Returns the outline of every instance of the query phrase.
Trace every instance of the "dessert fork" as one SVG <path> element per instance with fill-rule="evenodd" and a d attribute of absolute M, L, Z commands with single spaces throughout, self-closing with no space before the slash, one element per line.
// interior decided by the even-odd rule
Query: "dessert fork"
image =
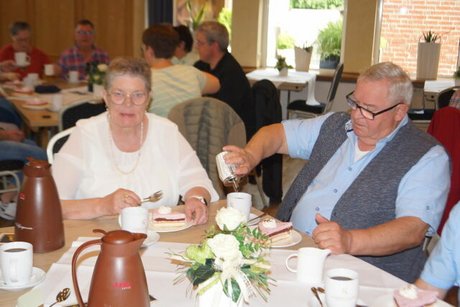
<path fill-rule="evenodd" d="M 141 204 L 147 202 L 155 202 L 161 199 L 163 195 L 163 194 L 162 190 L 159 190 L 151 195 L 142 199 L 140 203 Z"/>

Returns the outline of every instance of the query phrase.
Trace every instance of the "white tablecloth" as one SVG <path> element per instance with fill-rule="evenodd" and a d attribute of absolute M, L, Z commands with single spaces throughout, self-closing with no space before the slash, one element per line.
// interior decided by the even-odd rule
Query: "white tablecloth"
<path fill-rule="evenodd" d="M 141 255 L 145 270 L 150 294 L 157 298 L 157 301 L 152 302 L 150 306 L 195 306 L 195 297 L 191 289 L 190 284 L 187 279 L 178 284 L 172 284 L 176 275 L 176 265 L 172 264 L 167 253 L 171 251 L 180 252 L 185 250 L 188 244 L 159 242 L 149 247 L 141 250 Z M 295 281 L 295 274 L 288 271 L 285 267 L 285 259 L 294 251 L 290 250 L 272 249 L 270 257 L 272 268 L 271 277 L 276 280 L 276 285 L 271 285 L 271 293 L 267 303 L 257 297 L 251 299 L 250 307 L 263 306 L 315 306 L 309 286 L 303 285 Z M 359 296 L 362 303 L 369 304 L 377 297 L 390 293 L 393 289 L 403 286 L 405 282 L 369 264 L 349 255 L 341 255 L 337 256 L 329 256 L 326 261 L 325 270 L 332 268 L 344 267 L 355 270 L 359 273 L 360 285 L 360 292 Z M 45 281 L 18 300 L 18 304 L 30 295 L 34 295 L 35 304 L 43 303 L 47 306 L 55 301 L 55 297 L 58 292 L 67 287 L 71 289 L 71 296 L 64 302 L 64 306 L 69 304 L 76 303 L 71 276 L 71 259 L 77 247 L 83 242 L 93 238 L 79 238 L 65 254 L 60 258 L 58 262 L 53 264 L 47 274 Z M 87 298 L 92 273 L 97 254 L 98 245 L 87 249 L 80 255 L 80 259 L 84 259 L 78 267 L 77 272 L 82 298 Z M 87 257 L 85 253 L 89 253 L 93 257 Z M 37 302 L 39 297 L 41 301 Z"/>

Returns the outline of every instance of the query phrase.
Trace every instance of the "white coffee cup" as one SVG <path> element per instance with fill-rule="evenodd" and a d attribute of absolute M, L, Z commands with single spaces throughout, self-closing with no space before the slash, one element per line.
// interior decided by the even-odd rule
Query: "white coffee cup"
<path fill-rule="evenodd" d="M 343 268 L 339 268 L 337 269 L 332 269 L 327 271 L 325 280 L 326 302 L 328 307 L 355 307 L 358 298 L 359 286 L 359 282 L 358 273 L 352 270 Z"/>
<path fill-rule="evenodd" d="M 33 261 L 33 247 L 31 243 L 18 241 L 16 242 L 7 243 L 0 246 L 0 266 L 4 283 L 10 286 L 19 286 L 26 285 L 30 280 L 32 275 Z"/>
<path fill-rule="evenodd" d="M 26 76 L 33 85 L 34 86 L 38 84 L 39 80 L 39 74 L 37 73 L 30 73 Z"/>
<path fill-rule="evenodd" d="M 54 64 L 45 64 L 44 69 L 44 74 L 47 76 L 53 76 L 54 74 Z"/>
<path fill-rule="evenodd" d="M 26 52 L 15 52 L 15 59 L 16 65 L 21 66 L 26 66 L 30 64 L 30 58 L 27 54 Z"/>
<path fill-rule="evenodd" d="M 296 277 L 297 281 L 304 283 L 313 284 L 321 284 L 323 280 L 323 271 L 325 259 L 329 255 L 331 251 L 327 249 L 322 249 L 311 247 L 307 247 L 303 248 L 300 248 L 297 253 L 289 255 L 286 260 L 285 264 L 287 269 L 292 272 L 296 273 Z M 293 268 L 289 265 L 290 259 L 297 257 L 297 267 Z"/>
<path fill-rule="evenodd" d="M 242 192 L 232 192 L 227 195 L 227 207 L 231 207 L 237 209 L 240 213 L 246 217 L 246 220 L 249 220 L 250 212 L 252 205 L 252 195 L 248 193 Z"/>
<path fill-rule="evenodd" d="M 69 71 L 68 81 L 71 83 L 78 83 L 79 81 L 79 72 L 77 71 Z"/>
<path fill-rule="evenodd" d="M 63 95 L 59 93 L 52 95 L 51 105 L 51 109 L 53 112 L 57 112 L 62 108 L 63 102 Z"/>
<path fill-rule="evenodd" d="M 122 229 L 135 233 L 148 233 L 148 220 L 149 216 L 148 209 L 140 206 L 135 207 L 129 207 L 122 209 L 119 218 L 119 223 Z"/>

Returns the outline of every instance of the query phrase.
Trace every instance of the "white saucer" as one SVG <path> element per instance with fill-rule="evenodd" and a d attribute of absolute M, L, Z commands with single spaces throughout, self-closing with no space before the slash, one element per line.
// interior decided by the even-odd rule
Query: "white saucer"
<path fill-rule="evenodd" d="M 30 281 L 26 284 L 18 286 L 19 285 L 8 285 L 4 284 L 3 276 L 2 276 L 0 271 L 0 289 L 2 290 L 17 291 L 29 288 L 35 286 L 41 282 L 45 279 L 46 274 L 42 269 L 35 267 L 33 267 L 32 274 Z"/>
<path fill-rule="evenodd" d="M 148 230 L 147 235 L 147 237 L 144 241 L 142 245 L 142 247 L 147 247 L 159 241 L 160 235 L 156 232 L 152 230 Z"/>
<path fill-rule="evenodd" d="M 15 63 L 16 66 L 22 68 L 26 67 L 30 65 L 30 62 L 25 62 L 21 64 Z"/>

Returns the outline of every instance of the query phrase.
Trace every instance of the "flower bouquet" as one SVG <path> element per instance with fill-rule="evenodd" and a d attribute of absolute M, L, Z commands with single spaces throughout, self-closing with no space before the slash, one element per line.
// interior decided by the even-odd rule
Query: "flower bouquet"
<path fill-rule="evenodd" d="M 93 63 L 87 63 L 86 71 L 88 79 L 88 90 L 92 93 L 94 89 L 94 85 L 98 85 L 102 86 L 104 82 L 105 75 L 108 68 L 107 64 L 95 62 L 91 62 Z"/>
<path fill-rule="evenodd" d="M 217 212 L 216 219 L 219 230 L 214 226 L 207 231 L 205 239 L 198 245 L 190 245 L 183 254 L 172 253 L 170 257 L 173 261 L 179 264 L 179 275 L 175 280 L 175 284 L 188 278 L 197 294 L 200 302 L 206 295 L 213 294 L 212 298 L 208 299 L 209 305 L 218 306 L 225 301 L 227 305 L 242 305 L 243 301 L 248 302 L 250 297 L 254 296 L 257 292 L 265 301 L 270 293 L 269 282 L 274 281 L 268 276 L 271 267 L 269 262 L 265 259 L 270 248 L 270 239 L 261 233 L 257 228 L 251 229 L 246 225 L 244 216 L 237 210 L 233 208 L 222 208 Z M 221 289 L 216 294 L 215 289 Z"/>

